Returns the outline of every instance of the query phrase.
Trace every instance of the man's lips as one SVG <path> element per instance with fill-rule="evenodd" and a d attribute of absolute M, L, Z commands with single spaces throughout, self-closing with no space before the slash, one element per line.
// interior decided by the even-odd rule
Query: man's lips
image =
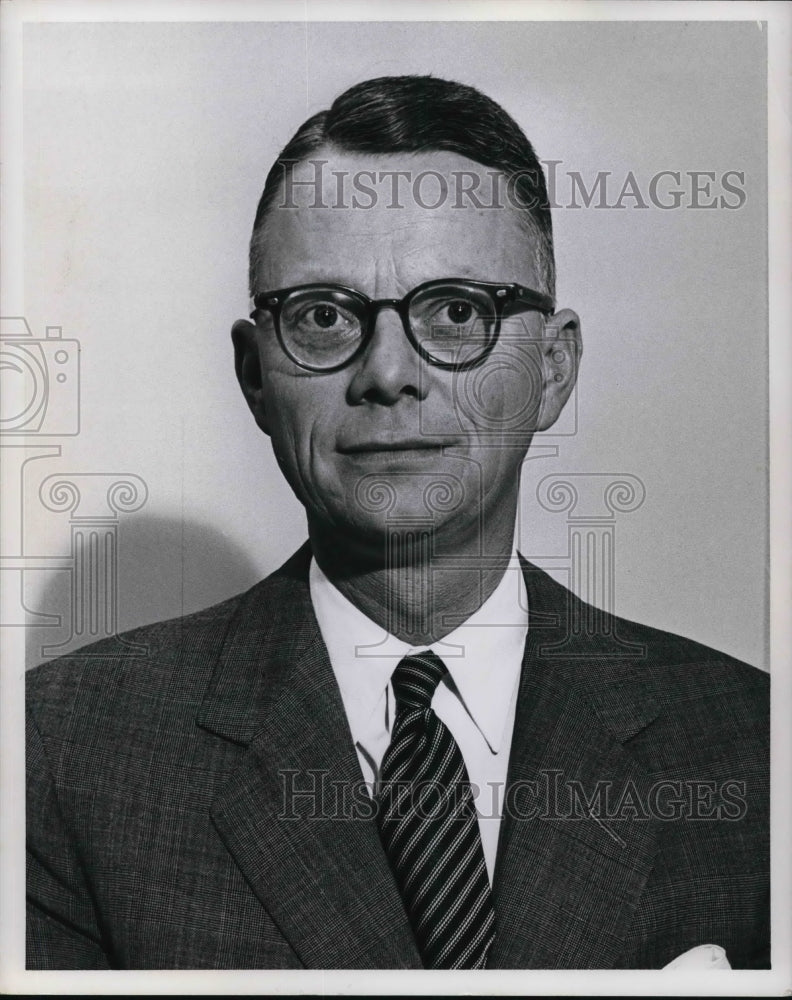
<path fill-rule="evenodd" d="M 457 443 L 450 440 L 440 440 L 428 438 L 403 438 L 401 439 L 387 439 L 348 443 L 340 442 L 337 446 L 337 450 L 342 454 L 373 454 L 387 452 L 418 451 L 439 451 L 445 447 L 450 447 Z"/>

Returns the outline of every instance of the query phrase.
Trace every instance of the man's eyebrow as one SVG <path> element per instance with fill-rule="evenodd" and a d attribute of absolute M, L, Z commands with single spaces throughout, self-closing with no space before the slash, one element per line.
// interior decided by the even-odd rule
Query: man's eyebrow
<path fill-rule="evenodd" d="M 282 287 L 290 287 L 311 284 L 341 285 L 347 287 L 360 288 L 361 282 L 353 280 L 333 270 L 295 268 L 294 272 Z M 446 268 L 442 272 L 432 273 L 428 272 L 421 276 L 416 276 L 414 280 L 408 284 L 410 289 L 426 281 L 453 278 L 467 278 L 473 280 L 488 280 L 482 274 L 481 269 L 470 265 L 460 265 Z"/>
<path fill-rule="evenodd" d="M 288 281 L 282 282 L 282 287 L 289 287 L 308 284 L 333 284 L 349 286 L 355 285 L 347 277 L 335 271 L 303 268 L 297 266 L 291 274 Z"/>
<path fill-rule="evenodd" d="M 471 267 L 467 265 L 463 265 L 454 269 L 454 273 L 447 276 L 452 277 L 461 277 L 481 280 L 481 272 L 480 268 Z"/>

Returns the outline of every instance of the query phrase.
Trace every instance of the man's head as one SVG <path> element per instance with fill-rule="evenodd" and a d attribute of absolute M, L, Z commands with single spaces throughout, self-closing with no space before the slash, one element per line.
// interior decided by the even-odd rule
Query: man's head
<path fill-rule="evenodd" d="M 346 538 L 380 552 L 390 525 L 398 521 L 430 522 L 437 541 L 452 550 L 510 536 L 516 508 L 520 466 L 535 430 L 552 425 L 573 387 L 579 354 L 578 318 L 567 310 L 551 315 L 554 279 L 551 227 L 543 176 L 531 145 L 505 111 L 472 88 L 429 78 L 399 77 L 370 81 L 345 92 L 331 107 L 303 124 L 270 171 L 257 213 L 251 245 L 250 287 L 256 306 L 252 323 L 240 320 L 234 328 L 238 378 L 259 426 L 269 435 L 284 474 L 307 510 L 311 531 Z"/>
<path fill-rule="evenodd" d="M 258 283 L 258 268 L 267 243 L 265 223 L 276 205 L 283 202 L 284 181 L 295 165 L 315 158 L 320 151 L 331 149 L 340 153 L 375 154 L 454 152 L 496 172 L 503 178 L 496 196 L 501 203 L 508 199 L 530 239 L 529 246 L 541 291 L 554 296 L 555 276 L 551 217 L 543 172 L 533 148 L 515 121 L 495 102 L 473 87 L 428 76 L 379 77 L 353 86 L 339 96 L 328 109 L 313 115 L 299 128 L 270 169 L 257 210 L 250 247 L 249 285 L 251 297 L 261 290 Z M 471 179 L 467 199 L 463 193 L 459 200 L 472 205 L 494 194 L 495 180 L 490 177 L 476 189 Z"/>

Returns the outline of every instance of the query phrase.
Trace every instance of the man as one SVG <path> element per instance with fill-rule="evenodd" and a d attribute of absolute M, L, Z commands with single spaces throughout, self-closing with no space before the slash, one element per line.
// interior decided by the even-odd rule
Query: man
<path fill-rule="evenodd" d="M 237 375 L 246 399 L 307 515 L 309 542 L 272 577 L 215 608 L 131 633 L 147 654 L 120 658 L 101 644 L 33 671 L 29 679 L 29 968 L 659 968 L 700 945 L 720 946 L 733 967 L 768 966 L 767 682 L 763 673 L 695 643 L 591 609 L 513 551 L 520 468 L 534 433 L 552 426 L 573 389 L 582 352 L 577 314 L 555 307 L 552 238 L 544 179 L 530 143 L 501 107 L 471 88 L 428 77 L 374 79 L 352 88 L 300 128 L 269 173 L 251 239 L 252 317 L 233 326 Z"/>

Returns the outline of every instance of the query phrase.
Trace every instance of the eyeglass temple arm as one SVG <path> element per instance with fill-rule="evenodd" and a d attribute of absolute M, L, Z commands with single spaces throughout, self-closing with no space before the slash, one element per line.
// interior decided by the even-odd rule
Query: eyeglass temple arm
<path fill-rule="evenodd" d="M 550 296 L 533 290 L 524 286 L 517 286 L 512 301 L 516 303 L 528 305 L 547 315 L 551 315 L 555 310 L 555 300 Z"/>

